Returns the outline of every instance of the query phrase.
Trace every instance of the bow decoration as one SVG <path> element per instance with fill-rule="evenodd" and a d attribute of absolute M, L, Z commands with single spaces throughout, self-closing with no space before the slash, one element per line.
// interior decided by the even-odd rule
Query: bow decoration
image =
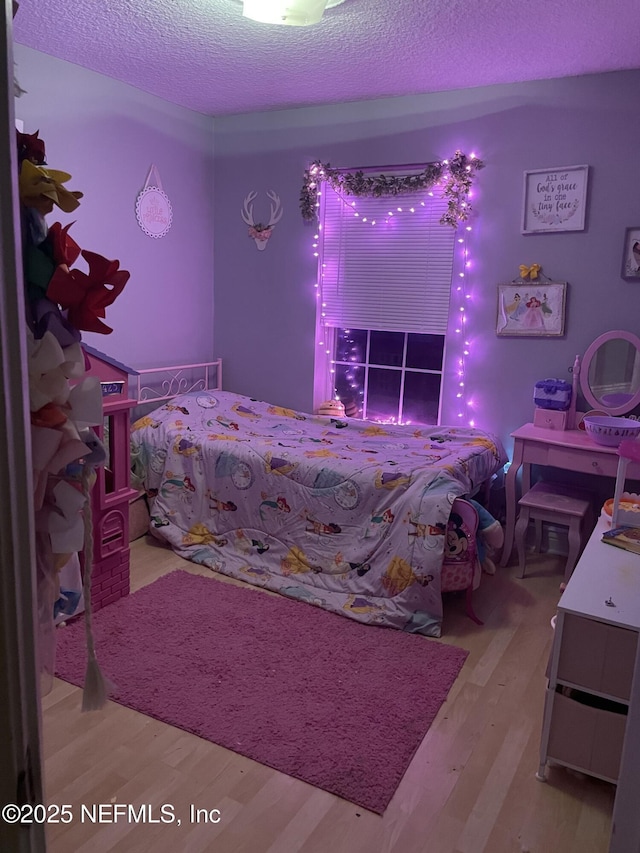
<path fill-rule="evenodd" d="M 111 685 L 101 674 L 96 658 L 91 622 L 91 571 L 93 552 L 91 541 L 91 489 L 97 477 L 96 468 L 104 464 L 108 453 L 93 428 L 103 423 L 102 393 L 99 377 L 87 375 L 88 363 L 81 345 L 81 330 L 106 333 L 113 331 L 102 322 L 106 307 L 113 303 L 129 279 L 130 273 L 119 268 L 120 263 L 82 249 L 69 234 L 70 225 L 55 223 L 49 228 L 45 218 L 56 207 L 68 214 L 79 206 L 83 193 L 65 188 L 72 176 L 67 172 L 47 167 L 45 145 L 37 130 L 34 134 L 17 133 L 18 179 L 24 249 L 23 267 L 29 323 L 26 330 L 31 438 L 31 467 L 38 575 L 38 599 L 41 633 L 42 671 L 54 672 L 49 649 L 53 619 L 57 614 L 49 592 L 52 583 L 59 586 L 58 570 L 74 555 L 84 551 L 84 574 L 83 583 L 88 656 L 82 710 L 100 709 L 106 700 Z M 72 268 L 81 254 L 88 265 L 87 273 Z M 46 625 L 43 620 L 42 605 L 52 610 Z M 23 92 L 14 80 L 15 96 Z"/>
<path fill-rule="evenodd" d="M 51 332 L 63 349 L 81 341 L 81 333 L 72 326 L 64 316 L 57 304 L 44 297 L 37 300 L 31 304 L 34 326 L 34 332 L 37 339 L 42 338 L 47 332 Z"/>
<path fill-rule="evenodd" d="M 82 374 L 84 366 L 84 356 L 79 344 L 63 349 L 53 334 L 49 332 L 37 341 L 29 331 L 27 338 L 30 412 L 36 412 L 49 403 L 62 406 L 67 402 L 70 392 L 69 379 L 78 377 Z"/>
<path fill-rule="evenodd" d="M 82 551 L 84 546 L 84 523 L 83 512 L 85 505 L 85 497 L 81 490 L 64 480 L 59 480 L 54 487 L 48 489 L 48 499 L 35 515 L 36 530 L 46 531 L 50 537 L 53 554 L 65 555 L 61 565 L 69 559 L 72 553 Z"/>
<path fill-rule="evenodd" d="M 520 278 L 524 279 L 529 278 L 533 281 L 537 279 L 541 269 L 541 266 L 538 264 L 532 264 L 531 266 L 521 265 L 519 266 Z"/>
<path fill-rule="evenodd" d="M 71 223 L 63 227 L 60 223 L 56 221 L 49 229 L 43 240 L 38 245 L 28 242 L 25 250 L 24 269 L 28 287 L 28 295 L 34 302 L 45 296 L 47 288 L 57 266 L 65 265 L 69 267 L 76 261 L 81 251 L 79 246 L 68 233 Z"/>
<path fill-rule="evenodd" d="M 50 282 L 47 292 L 47 297 L 67 310 L 67 318 L 74 327 L 81 330 L 104 334 L 108 334 L 113 330 L 99 319 L 104 318 L 106 307 L 112 304 L 123 289 L 130 276 L 128 271 L 119 269 L 119 260 L 111 261 L 96 253 L 84 250 L 81 255 L 89 264 L 89 274 L 76 269 L 69 270 L 65 264 L 57 268 Z"/>
<path fill-rule="evenodd" d="M 55 204 L 64 212 L 69 213 L 76 209 L 79 205 L 79 200 L 84 195 L 80 192 L 68 190 L 62 185 L 71 179 L 71 174 L 62 171 L 50 169 L 36 165 L 26 158 L 22 161 L 19 178 L 19 188 L 20 200 L 25 207 L 34 208 L 44 215 L 52 212 Z"/>
<path fill-rule="evenodd" d="M 39 130 L 32 134 L 23 133 L 16 130 L 17 136 L 18 157 L 20 162 L 26 159 L 36 165 L 46 165 L 44 140 L 39 138 Z"/>
<path fill-rule="evenodd" d="M 55 265 L 63 265 L 72 266 L 78 258 L 81 252 L 80 246 L 75 241 L 68 233 L 69 229 L 74 223 L 70 223 L 63 227 L 60 222 L 55 222 L 49 227 L 47 237 L 47 242 L 50 248 L 50 253 L 54 261 Z"/>

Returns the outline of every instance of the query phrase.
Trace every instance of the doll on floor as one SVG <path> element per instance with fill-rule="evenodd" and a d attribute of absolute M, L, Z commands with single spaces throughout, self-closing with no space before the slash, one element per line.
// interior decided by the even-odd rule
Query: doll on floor
<path fill-rule="evenodd" d="M 477 551 L 483 572 L 490 574 L 495 574 L 496 566 L 492 558 L 494 554 L 502 548 L 504 541 L 504 532 L 502 526 L 498 520 L 494 518 L 488 510 L 475 500 L 468 499 L 478 513 L 479 519 L 477 534 Z"/>

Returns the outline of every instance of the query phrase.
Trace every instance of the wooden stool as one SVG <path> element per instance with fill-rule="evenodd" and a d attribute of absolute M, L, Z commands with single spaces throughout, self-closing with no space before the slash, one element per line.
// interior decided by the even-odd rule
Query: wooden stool
<path fill-rule="evenodd" d="M 564 578 L 565 582 L 569 580 L 581 551 L 590 535 L 591 529 L 584 521 L 588 517 L 591 522 L 592 511 L 590 499 L 587 495 L 564 485 L 539 481 L 519 500 L 520 510 L 514 533 L 518 553 L 520 574 L 521 579 L 525 576 L 525 540 L 529 521 L 534 520 L 536 524 L 535 550 L 540 551 L 542 536 L 542 521 L 568 527 L 568 537 L 569 549 Z"/>

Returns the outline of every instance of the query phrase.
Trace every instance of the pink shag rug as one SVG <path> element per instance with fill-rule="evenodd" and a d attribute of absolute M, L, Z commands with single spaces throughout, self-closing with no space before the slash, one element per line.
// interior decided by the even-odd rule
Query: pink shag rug
<path fill-rule="evenodd" d="M 385 810 L 413 756 L 455 680 L 468 654 L 465 650 L 424 637 L 360 623 L 300 602 L 177 570 L 94 614 L 97 655 L 103 673 L 117 685 L 112 700 L 227 748 L 380 814 Z M 80 619 L 57 632 L 56 675 L 76 685 L 83 685 L 86 662 L 84 624 Z"/>

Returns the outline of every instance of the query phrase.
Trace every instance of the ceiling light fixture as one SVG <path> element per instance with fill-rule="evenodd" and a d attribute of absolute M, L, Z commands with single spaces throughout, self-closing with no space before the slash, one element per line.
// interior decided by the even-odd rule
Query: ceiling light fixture
<path fill-rule="evenodd" d="M 243 0 L 243 16 L 262 23 L 282 25 L 301 26 L 308 26 L 319 22 L 322 18 L 325 10 L 341 4 L 345 0 Z"/>

